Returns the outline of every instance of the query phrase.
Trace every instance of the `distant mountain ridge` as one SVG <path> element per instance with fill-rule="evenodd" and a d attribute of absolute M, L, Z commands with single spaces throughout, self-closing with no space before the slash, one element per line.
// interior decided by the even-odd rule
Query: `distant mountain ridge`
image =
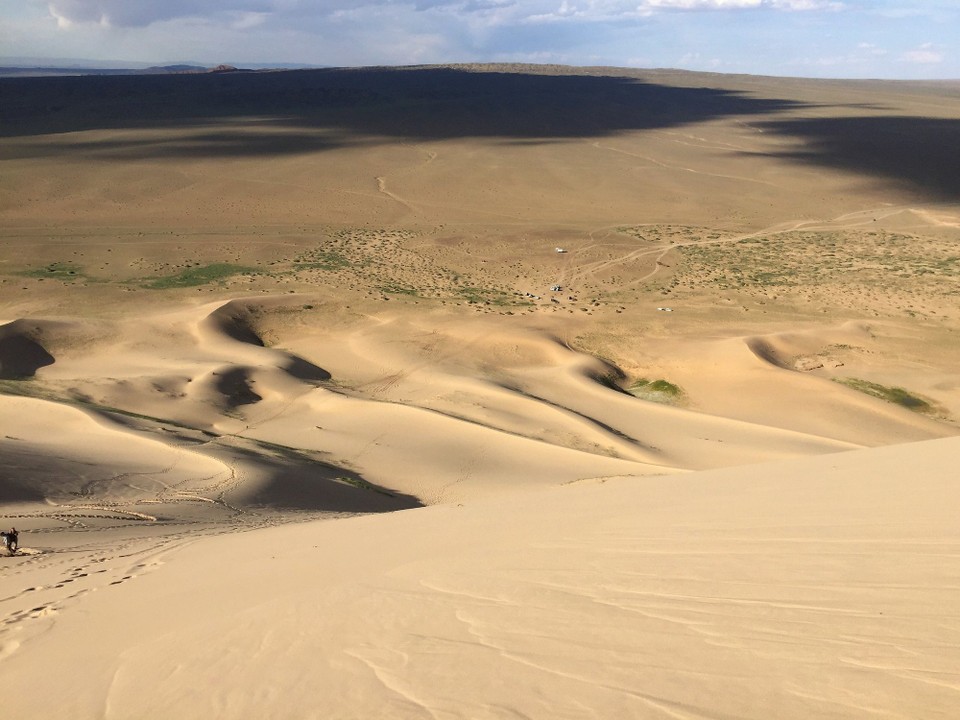
<path fill-rule="evenodd" d="M 242 68 L 230 63 L 208 64 L 192 61 L 184 61 L 152 65 L 135 62 L 113 61 L 99 61 L 86 59 L 68 58 L 0 57 L 0 77 L 32 77 L 48 76 L 178 74 L 215 72 L 231 72 L 240 70 L 305 69 L 326 67 L 299 63 L 244 63 Z"/>
<path fill-rule="evenodd" d="M 0 65 L 0 77 L 80 76 L 85 75 L 155 75 L 241 72 L 242 70 L 232 65 L 222 64 L 212 67 L 188 64 L 175 64 L 171 65 L 153 66 L 142 68 L 93 68 L 70 66 L 31 66 L 23 67 L 19 66 L 7 67 Z"/>
<path fill-rule="evenodd" d="M 151 66 L 140 72 L 149 73 L 172 73 L 195 72 L 205 72 L 209 69 L 201 65 L 186 64 L 170 64 L 172 65 Z"/>

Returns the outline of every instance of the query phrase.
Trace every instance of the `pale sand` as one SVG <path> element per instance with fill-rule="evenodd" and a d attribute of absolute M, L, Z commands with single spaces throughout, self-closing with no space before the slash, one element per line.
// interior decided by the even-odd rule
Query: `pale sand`
<path fill-rule="evenodd" d="M 42 577 L 48 584 L 7 599 L 34 618 L 8 634 L 2 687 L 6 712 L 34 717 L 111 718 L 144 717 L 389 717 L 672 718 L 951 717 L 960 687 L 959 526 L 955 518 L 960 496 L 953 469 L 960 441 L 950 439 L 669 478 L 625 478 L 458 506 L 442 506 L 382 516 L 296 525 L 173 545 L 96 565 L 94 553 L 77 553 Z"/>
<path fill-rule="evenodd" d="M 106 81 L 93 96 L 12 94 L 0 189 L 0 524 L 22 530 L 20 555 L 0 558 L 0 686 L 3 709 L 31 718 L 226 717 L 671 717 L 676 718 L 947 717 L 960 703 L 956 586 L 958 419 L 960 415 L 960 216 L 954 167 L 960 101 L 953 84 L 839 83 L 633 71 L 527 69 L 522 93 L 503 75 L 430 75 L 432 91 L 393 101 L 398 75 L 376 70 L 369 79 L 387 105 L 349 104 L 351 71 L 247 76 L 249 82 L 294 83 L 291 107 L 275 93 L 276 117 L 216 104 L 231 96 L 164 95 L 161 109 L 130 80 Z M 330 113 L 306 111 L 301 100 L 346 82 Z M 644 390 L 655 379 L 674 385 L 674 394 Z M 222 276 L 189 276 L 228 263 Z"/>

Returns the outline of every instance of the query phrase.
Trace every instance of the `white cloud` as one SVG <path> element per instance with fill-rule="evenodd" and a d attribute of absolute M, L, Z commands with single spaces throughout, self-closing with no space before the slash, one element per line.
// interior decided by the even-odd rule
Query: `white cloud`
<path fill-rule="evenodd" d="M 162 2 L 146 2 L 141 0 L 54 0 L 47 4 L 50 12 L 57 20 L 59 25 L 65 28 L 84 23 L 96 23 L 107 26 L 145 26 L 160 21 L 181 17 L 193 17 L 201 15 L 192 3 L 181 0 L 166 0 Z M 229 8 L 239 10 L 250 9 L 243 7 Z"/>
<path fill-rule="evenodd" d="M 794 11 L 818 11 L 816 10 L 836 11 L 841 10 L 847 7 L 846 3 L 835 0 L 772 0 L 771 6 L 778 9 L 782 9 Z"/>
<path fill-rule="evenodd" d="M 724 65 L 723 61 L 718 58 L 708 58 L 704 57 L 698 52 L 687 53 L 680 57 L 677 62 L 677 67 L 689 70 L 700 70 L 717 71 Z"/>
<path fill-rule="evenodd" d="M 309 3 L 302 0 L 217 0 L 210 2 L 199 2 L 195 0 L 50 0 L 47 4 L 50 13 L 63 26 L 85 23 L 95 23 L 115 27 L 143 27 L 158 22 L 184 18 L 206 18 L 231 24 L 235 18 L 253 15 L 266 16 L 294 11 L 299 7 L 311 8 L 322 14 L 357 5 L 346 0 L 323 0 Z M 389 4 L 384 0 L 379 0 L 374 4 Z"/>
<path fill-rule="evenodd" d="M 268 17 L 267 13 L 259 12 L 254 12 L 244 11 L 235 13 L 230 24 L 231 29 L 240 30 L 245 30 L 262 25 Z"/>
<path fill-rule="evenodd" d="M 752 8 L 759 7 L 764 4 L 764 0 L 647 0 L 643 5 L 653 8 L 695 10 L 693 9 Z"/>
<path fill-rule="evenodd" d="M 942 63 L 944 59 L 944 54 L 934 48 L 931 43 L 926 43 L 918 48 L 902 53 L 901 60 L 909 63 L 929 65 Z"/>

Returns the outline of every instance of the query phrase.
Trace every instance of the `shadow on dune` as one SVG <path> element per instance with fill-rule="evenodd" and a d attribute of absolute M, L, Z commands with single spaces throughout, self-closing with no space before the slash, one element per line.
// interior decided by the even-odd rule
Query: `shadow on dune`
<path fill-rule="evenodd" d="M 423 503 L 413 496 L 386 490 L 370 483 L 357 473 L 335 465 L 307 457 L 304 453 L 295 449 L 273 444 L 244 440 L 231 443 L 231 452 L 257 467 L 256 480 L 250 479 L 227 493 L 227 500 L 233 505 L 247 508 L 258 507 L 282 510 L 364 513 L 377 513 L 422 507 Z"/>
<path fill-rule="evenodd" d="M 237 301 L 229 301 L 216 309 L 202 320 L 201 326 L 237 341 L 260 347 L 266 346 L 255 328 L 254 319 L 256 308 L 246 303 Z"/>
<path fill-rule="evenodd" d="M 0 326 L 0 379 L 23 379 L 33 377 L 38 369 L 51 365 L 55 362 L 55 358 L 35 339 L 31 336 L 31 332 L 24 321 L 15 321 L 4 325 Z"/>
<path fill-rule="evenodd" d="M 764 362 L 779 368 L 790 369 L 788 365 L 780 356 L 772 344 L 766 339 L 759 337 L 748 338 L 746 342 L 747 347 L 756 357 Z"/>
<path fill-rule="evenodd" d="M 256 320 L 264 309 L 263 305 L 241 300 L 235 300 L 226 303 L 209 314 L 202 322 L 202 327 L 230 338 L 236 341 L 259 347 L 266 347 L 257 326 Z M 329 372 L 301 357 L 281 350 L 269 351 L 283 358 L 278 367 L 295 379 L 313 383 L 330 380 L 332 376 Z M 249 378 L 245 374 L 241 377 L 236 371 L 229 371 L 223 374 L 217 388 L 222 394 L 233 395 L 233 389 L 239 389 L 244 392 L 239 386 L 249 386 Z M 255 402 L 261 398 L 254 394 L 254 398 L 243 402 Z"/>
<path fill-rule="evenodd" d="M 259 402 L 263 398 L 253 390 L 249 369 L 242 367 L 233 367 L 218 374 L 214 386 L 216 390 L 224 399 L 229 410 L 234 410 L 240 406 Z"/>
<path fill-rule="evenodd" d="M 46 500 L 44 494 L 30 484 L 29 478 L 17 477 L 4 469 L 0 469 L 0 504 L 11 503 L 31 503 L 42 502 Z"/>
<path fill-rule="evenodd" d="M 777 120 L 758 123 L 766 131 L 799 139 L 802 143 L 800 149 L 779 155 L 784 158 L 808 164 L 874 176 L 925 196 L 955 202 L 960 196 L 960 124 L 959 120 L 900 116 L 884 116 Z"/>
<path fill-rule="evenodd" d="M 290 354 L 288 364 L 280 368 L 296 379 L 309 382 L 321 382 L 330 380 L 332 376 L 329 372 L 318 366 L 296 355 Z"/>
<path fill-rule="evenodd" d="M 245 507 L 262 507 L 277 510 L 289 510 L 358 513 L 378 513 L 423 507 L 423 503 L 412 496 L 385 491 L 364 481 L 356 475 L 342 473 L 340 479 L 319 475 L 314 471 L 294 468 L 278 469 L 270 478 L 253 486 L 229 494 L 230 503 L 237 503 Z"/>
<path fill-rule="evenodd" d="M 221 444 L 196 430 L 167 424 L 157 441 L 189 448 L 191 452 L 218 458 L 230 467 L 242 467 L 235 477 L 240 481 L 225 491 L 223 499 L 208 487 L 209 480 L 199 476 L 169 487 L 163 468 L 152 472 L 113 462 L 109 448 L 101 448 L 101 461 L 92 463 L 87 449 L 78 454 L 68 446 L 38 445 L 35 439 L 0 438 L 0 503 L 31 503 L 48 502 L 66 509 L 73 507 L 101 507 L 118 511 L 143 511 L 160 514 L 169 520 L 193 516 L 193 509 L 182 513 L 184 497 L 208 497 L 199 502 L 201 507 L 256 509 L 311 512 L 381 513 L 423 506 L 417 498 L 375 486 L 358 473 L 321 460 L 297 449 L 231 437 Z M 155 425 L 163 420 L 145 422 L 140 418 L 101 411 L 97 414 L 130 430 Z M 190 491 L 196 482 L 203 488 Z"/>

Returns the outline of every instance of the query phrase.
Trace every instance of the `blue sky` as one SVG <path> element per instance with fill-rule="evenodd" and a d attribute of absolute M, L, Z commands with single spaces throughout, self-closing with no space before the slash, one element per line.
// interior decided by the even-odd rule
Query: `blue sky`
<path fill-rule="evenodd" d="M 458 62 L 520 62 L 679 68 L 734 73 L 820 77 L 960 78 L 960 0 L 409 0 L 22 0 L 0 0 L 0 56 L 161 63 L 190 60 L 208 64 L 297 63 L 340 66 Z"/>

